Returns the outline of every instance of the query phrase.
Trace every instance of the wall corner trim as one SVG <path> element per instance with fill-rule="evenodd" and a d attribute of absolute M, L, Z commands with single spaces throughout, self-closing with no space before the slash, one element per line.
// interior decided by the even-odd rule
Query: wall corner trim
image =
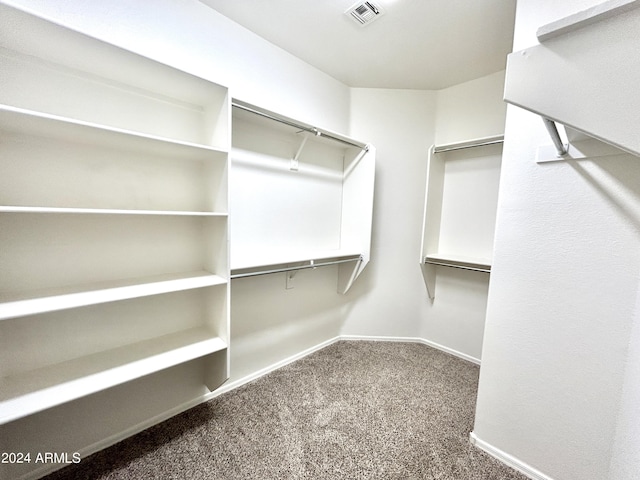
<path fill-rule="evenodd" d="M 533 480 L 555 480 L 551 477 L 546 475 L 528 464 L 488 443 L 481 439 L 472 431 L 470 434 L 470 440 L 471 444 L 485 452 L 504 464 L 520 472 Z"/>

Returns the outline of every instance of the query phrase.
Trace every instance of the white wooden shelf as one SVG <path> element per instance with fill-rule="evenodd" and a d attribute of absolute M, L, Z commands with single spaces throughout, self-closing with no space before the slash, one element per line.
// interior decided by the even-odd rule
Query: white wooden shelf
<path fill-rule="evenodd" d="M 640 47 L 640 36 L 637 29 L 640 24 L 640 0 L 610 0 L 583 11 L 540 27 L 538 31 L 539 44 L 508 55 L 505 85 L 505 101 L 534 113 L 548 120 L 559 123 L 635 155 L 640 155 L 640 138 L 637 127 L 640 122 L 640 94 L 636 87 L 640 82 L 640 63 L 637 58 Z"/>
<path fill-rule="evenodd" d="M 640 8 L 640 0 L 608 0 L 600 4 L 540 27 L 537 32 L 538 41 L 544 42 L 559 36 L 567 34 L 577 30 L 614 17 L 630 11 L 636 8 Z"/>
<path fill-rule="evenodd" d="M 34 206 L 30 207 L 24 206 L 0 206 L 0 213 L 15 213 L 38 214 L 76 214 L 99 215 L 144 215 L 202 217 L 228 217 L 227 213 L 188 211 L 154 210 L 113 209 L 83 208 L 49 207 L 40 207 Z"/>
<path fill-rule="evenodd" d="M 501 134 L 441 145 L 433 145 L 429 151 L 425 196 L 420 265 L 429 298 L 435 299 L 437 267 L 441 266 L 488 273 L 492 270 L 490 258 L 492 254 L 503 141 L 505 137 Z"/>
<path fill-rule="evenodd" d="M 452 151 L 461 150 L 486 146 L 502 144 L 504 141 L 504 134 L 495 135 L 471 139 L 458 142 L 447 143 L 447 144 L 435 145 L 431 148 L 433 153 L 444 153 Z"/>
<path fill-rule="evenodd" d="M 257 251 L 250 253 L 244 253 L 235 257 L 232 250 L 232 256 L 231 267 L 232 273 L 238 270 L 269 267 L 311 261 L 321 261 L 331 259 L 352 257 L 361 255 L 361 253 L 356 251 L 338 250 L 328 250 L 298 251 L 294 250 L 282 252 L 276 252 L 272 250 L 261 252 Z"/>
<path fill-rule="evenodd" d="M 490 260 L 483 258 L 477 258 L 454 255 L 438 254 L 427 254 L 424 259 L 424 264 L 430 264 L 476 271 L 489 273 L 491 269 L 491 264 Z"/>
<path fill-rule="evenodd" d="M 106 213 L 132 213 L 138 211 L 148 214 L 153 211 L 163 214 L 173 211 L 227 213 L 226 170 L 229 152 L 211 146 L 192 143 L 109 127 L 0 104 L 0 128 L 3 132 L 5 162 L 0 162 L 0 203 L 8 206 L 76 208 L 76 212 L 92 213 L 89 206 Z M 219 185 L 225 185 L 225 189 L 217 190 Z M 102 165 L 96 168 L 98 157 Z M 20 163 L 13 161 L 19 157 Z"/>
<path fill-rule="evenodd" d="M 87 284 L 77 287 L 71 287 L 52 289 L 42 291 L 11 294 L 0 294 L 0 320 L 8 319 L 93 305 L 167 293 L 226 284 L 225 278 L 202 271 L 179 274 L 170 274 L 113 282 L 102 282 L 95 284 Z"/>
<path fill-rule="evenodd" d="M 137 151 L 154 154 L 170 155 L 185 160 L 200 160 L 213 158 L 210 153 L 226 152 L 227 150 L 204 144 L 183 141 L 109 126 L 26 109 L 7 105 L 0 105 L 0 127 L 3 131 L 63 140 L 128 151 Z"/>
<path fill-rule="evenodd" d="M 116 348 L 75 359 L 59 364 L 51 365 L 32 371 L 1 379 L 0 400 L 0 425 L 41 411 L 168 368 L 226 349 L 227 343 L 204 328 L 196 328 Z"/>

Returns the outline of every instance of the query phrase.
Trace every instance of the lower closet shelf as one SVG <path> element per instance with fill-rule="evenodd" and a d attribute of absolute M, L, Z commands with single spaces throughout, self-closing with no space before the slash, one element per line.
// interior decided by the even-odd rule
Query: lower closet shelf
<path fill-rule="evenodd" d="M 201 327 L 175 333 L 75 359 L 0 379 L 0 425 L 32 414 L 165 369 L 226 349 L 228 345 L 221 338 L 213 336 L 208 329 Z"/>
<path fill-rule="evenodd" d="M 7 319 L 92 305 L 154 295 L 225 284 L 226 280 L 221 277 L 205 271 L 198 271 L 179 274 L 167 274 L 120 281 L 106 282 L 84 285 L 80 287 L 68 287 L 28 293 L 23 295 L 0 295 L 0 320 Z"/>

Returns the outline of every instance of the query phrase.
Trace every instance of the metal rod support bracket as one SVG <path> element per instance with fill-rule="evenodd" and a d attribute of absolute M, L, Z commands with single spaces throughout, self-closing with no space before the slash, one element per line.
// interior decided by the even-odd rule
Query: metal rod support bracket
<path fill-rule="evenodd" d="M 563 143 L 561 139 L 556 126 L 554 122 L 547 118 L 543 117 L 543 121 L 548 132 L 550 136 L 556 150 L 558 157 L 562 157 L 568 153 L 568 145 Z"/>

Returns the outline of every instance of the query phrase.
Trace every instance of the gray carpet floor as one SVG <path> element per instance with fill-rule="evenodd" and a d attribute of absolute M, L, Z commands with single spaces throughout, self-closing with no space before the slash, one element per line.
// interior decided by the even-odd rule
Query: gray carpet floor
<path fill-rule="evenodd" d="M 351 479 L 526 480 L 525 476 L 503 465 L 470 444 L 468 432 L 472 431 L 479 367 L 421 344 L 385 342 L 341 341 L 177 416 L 49 476 L 47 480 L 80 479 L 206 479 L 210 480 Z"/>

